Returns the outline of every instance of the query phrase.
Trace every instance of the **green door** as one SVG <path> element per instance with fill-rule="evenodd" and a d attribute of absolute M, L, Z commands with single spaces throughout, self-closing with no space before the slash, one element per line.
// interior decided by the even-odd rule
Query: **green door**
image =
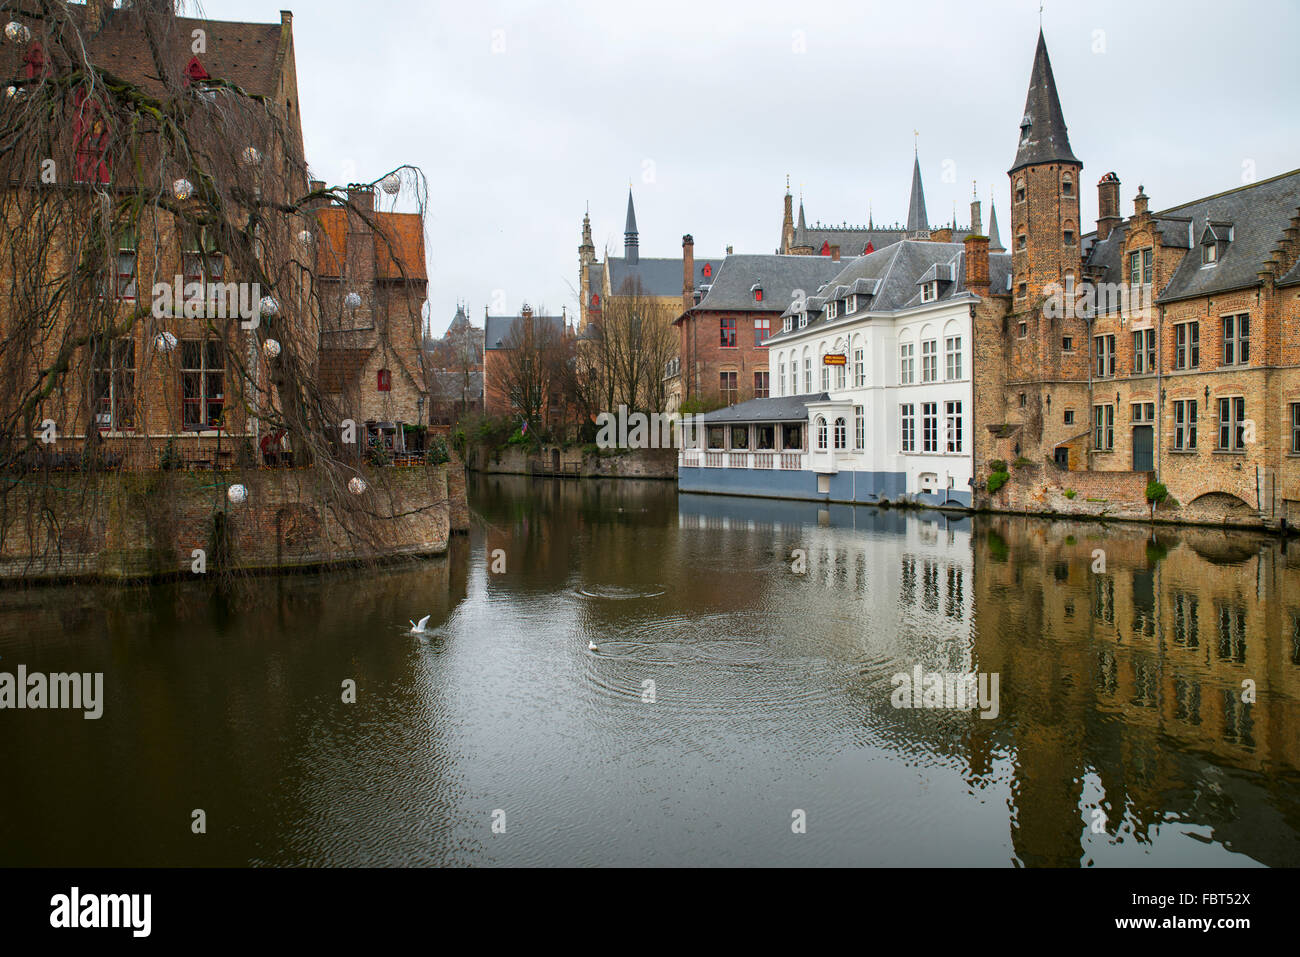
<path fill-rule="evenodd" d="M 1135 426 L 1133 430 L 1133 471 L 1152 471 L 1154 467 L 1154 441 L 1153 426 L 1145 425 L 1143 426 Z"/>

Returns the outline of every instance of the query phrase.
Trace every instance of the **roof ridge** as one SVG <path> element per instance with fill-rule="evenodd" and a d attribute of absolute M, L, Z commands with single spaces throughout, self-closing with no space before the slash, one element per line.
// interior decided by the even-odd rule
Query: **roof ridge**
<path fill-rule="evenodd" d="M 1176 210 L 1200 203 L 1208 202 L 1235 193 L 1265 185 L 1292 176 L 1300 175 L 1300 167 L 1253 183 L 1249 183 L 1213 194 L 1185 202 L 1156 212 L 1151 215 L 1158 217 L 1163 216 Z"/>

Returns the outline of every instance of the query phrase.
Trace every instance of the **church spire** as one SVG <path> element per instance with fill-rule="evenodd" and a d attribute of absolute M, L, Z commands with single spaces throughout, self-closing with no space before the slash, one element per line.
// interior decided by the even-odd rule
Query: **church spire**
<path fill-rule="evenodd" d="M 906 228 L 907 238 L 928 238 L 929 228 L 921 177 L 919 162 L 919 153 L 914 158 L 914 166 L 907 223 Z"/>
<path fill-rule="evenodd" d="M 629 190 L 625 231 L 625 260 L 628 265 L 639 265 L 639 255 L 638 250 L 639 242 L 631 186 Z"/>
<path fill-rule="evenodd" d="M 806 223 L 804 207 L 802 194 L 801 192 L 800 198 L 797 228 L 800 233 L 803 233 L 806 229 Z"/>
<path fill-rule="evenodd" d="M 1071 150 L 1054 77 L 1043 34 L 1040 28 L 1021 128 L 1021 134 L 1012 173 L 1026 166 L 1059 162 L 1080 163 Z"/>
<path fill-rule="evenodd" d="M 989 239 L 989 252 L 1005 252 L 1005 247 L 1002 246 L 1000 239 L 996 213 L 996 206 L 991 197 L 990 208 L 990 217 L 988 233 Z"/>

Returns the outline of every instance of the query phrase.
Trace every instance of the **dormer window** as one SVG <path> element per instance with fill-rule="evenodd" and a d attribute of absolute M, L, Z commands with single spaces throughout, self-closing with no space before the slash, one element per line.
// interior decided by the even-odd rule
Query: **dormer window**
<path fill-rule="evenodd" d="M 808 322 L 808 315 L 806 312 L 800 314 L 798 324 L 801 329 L 806 327 Z"/>
<path fill-rule="evenodd" d="M 783 332 L 790 332 L 793 327 L 793 316 L 788 316 L 783 318 Z"/>
<path fill-rule="evenodd" d="M 763 290 L 760 284 L 751 285 L 751 292 L 754 302 L 763 302 Z"/>
<path fill-rule="evenodd" d="M 858 297 L 855 294 L 847 299 L 847 303 L 846 314 L 856 312 L 858 308 Z"/>
<path fill-rule="evenodd" d="M 926 303 L 935 301 L 938 297 L 938 280 L 925 283 L 921 287 L 921 302 Z"/>
<path fill-rule="evenodd" d="M 1203 266 L 1215 266 L 1232 238 L 1232 227 L 1230 223 L 1218 222 L 1208 222 L 1200 240 Z"/>
<path fill-rule="evenodd" d="M 836 318 L 837 314 L 837 307 L 838 303 L 835 301 L 830 301 L 826 307 L 828 320 L 832 320 Z"/>

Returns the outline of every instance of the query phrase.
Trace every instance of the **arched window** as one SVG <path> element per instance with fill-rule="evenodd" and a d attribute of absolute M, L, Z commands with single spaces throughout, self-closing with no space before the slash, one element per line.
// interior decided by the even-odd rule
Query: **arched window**
<path fill-rule="evenodd" d="M 817 442 L 817 448 L 823 451 L 827 449 L 828 436 L 827 423 L 824 417 L 818 416 L 816 420 Z"/>
<path fill-rule="evenodd" d="M 847 425 L 845 417 L 839 417 L 835 420 L 834 427 L 834 448 L 837 450 L 842 450 L 847 448 Z"/>
<path fill-rule="evenodd" d="M 777 390 L 778 396 L 782 394 L 784 390 L 786 382 L 786 362 L 784 356 L 782 356 L 779 363 L 779 373 L 777 383 Z"/>
<path fill-rule="evenodd" d="M 813 390 L 813 384 L 812 361 L 807 347 L 805 347 L 803 355 L 804 375 L 804 394 L 811 394 Z"/>

